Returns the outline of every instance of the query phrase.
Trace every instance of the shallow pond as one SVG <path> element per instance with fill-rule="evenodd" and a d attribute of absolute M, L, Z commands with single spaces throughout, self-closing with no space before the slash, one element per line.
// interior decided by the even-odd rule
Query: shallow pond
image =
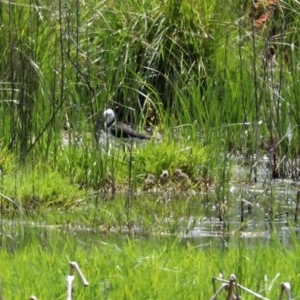
<path fill-rule="evenodd" d="M 132 194 L 129 199 L 130 207 L 124 207 L 128 200 L 128 193 L 115 195 L 113 199 L 108 199 L 100 195 L 92 196 L 83 206 L 70 209 L 66 211 L 53 209 L 45 212 L 41 215 L 33 214 L 20 218 L 21 214 L 10 220 L 4 217 L 0 221 L 2 246 L 10 247 L 26 245 L 31 236 L 38 237 L 42 243 L 46 243 L 48 238 L 55 235 L 70 237 L 87 244 L 99 241 L 121 243 L 128 238 L 151 240 L 158 242 L 162 239 L 174 239 L 183 244 L 193 244 L 199 248 L 215 246 L 225 248 L 236 245 L 242 239 L 251 245 L 260 244 L 268 245 L 274 237 L 278 238 L 283 244 L 287 246 L 299 237 L 298 214 L 300 209 L 299 198 L 300 182 L 285 180 L 269 180 L 268 169 L 264 163 L 258 164 L 257 181 L 253 184 L 247 184 L 241 179 L 246 177 L 248 170 L 237 165 L 233 169 L 232 181 L 225 187 L 215 186 L 204 192 L 186 191 L 177 191 L 171 188 L 148 193 L 142 192 Z M 109 225 L 103 215 L 113 214 L 117 215 Z M 121 204 L 119 210 L 114 207 Z"/>

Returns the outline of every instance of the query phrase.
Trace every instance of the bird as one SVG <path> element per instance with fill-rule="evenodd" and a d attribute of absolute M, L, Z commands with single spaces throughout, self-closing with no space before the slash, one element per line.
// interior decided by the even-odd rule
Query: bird
<path fill-rule="evenodd" d="M 146 179 L 145 178 L 143 190 L 146 191 L 153 189 L 153 188 L 155 185 L 155 180 L 156 182 L 154 175 L 150 174 L 149 173 Z"/>
<path fill-rule="evenodd" d="M 178 185 L 176 186 L 183 188 L 187 188 L 191 187 L 192 183 L 188 175 L 185 173 L 180 169 L 176 169 L 172 177 L 173 181 Z"/>
<path fill-rule="evenodd" d="M 169 179 L 169 174 L 168 170 L 163 170 L 161 174 L 159 180 L 160 178 L 160 183 L 163 184 L 167 183 L 167 182 Z"/>
<path fill-rule="evenodd" d="M 147 135 L 136 131 L 130 126 L 124 123 L 117 121 L 113 110 L 109 108 L 104 111 L 103 116 L 105 121 L 104 124 L 105 129 L 106 133 L 111 135 L 119 139 L 126 139 L 145 140 L 149 140 L 150 136 Z"/>

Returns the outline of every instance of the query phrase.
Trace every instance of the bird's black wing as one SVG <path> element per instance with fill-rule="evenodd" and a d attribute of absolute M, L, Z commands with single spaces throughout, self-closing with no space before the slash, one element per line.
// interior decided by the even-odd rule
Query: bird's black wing
<path fill-rule="evenodd" d="M 140 133 L 132 129 L 130 126 L 123 123 L 118 122 L 118 123 L 113 125 L 110 129 L 112 135 L 119 138 L 132 138 L 145 139 L 149 139 L 150 137 L 142 133 Z"/>

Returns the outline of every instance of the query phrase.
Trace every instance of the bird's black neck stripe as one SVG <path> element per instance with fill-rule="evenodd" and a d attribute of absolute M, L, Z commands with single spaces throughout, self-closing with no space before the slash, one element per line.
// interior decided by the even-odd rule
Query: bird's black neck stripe
<path fill-rule="evenodd" d="M 114 124 L 115 126 L 115 120 L 113 120 L 108 123 L 106 123 L 106 127 L 109 128 L 113 126 Z"/>

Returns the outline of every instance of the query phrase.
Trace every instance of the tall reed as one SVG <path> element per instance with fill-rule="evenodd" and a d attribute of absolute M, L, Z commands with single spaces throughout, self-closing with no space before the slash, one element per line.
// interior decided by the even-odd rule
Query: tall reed
<path fill-rule="evenodd" d="M 217 2 L 192 2 L 185 0 L 176 0 L 163 3 L 155 0 L 141 3 L 134 1 L 73 2 L 62 0 L 56 3 L 47 1 L 42 6 L 32 2 L 25 4 L 20 1 L 4 3 L 0 13 L 4 26 L 0 33 L 2 46 L 1 73 L 1 133 L 3 142 L 16 156 L 21 163 L 29 162 L 34 167 L 36 160 L 50 163 L 53 168 L 74 181 L 74 173 L 80 173 L 78 180 L 86 179 L 84 184 L 94 186 L 104 181 L 110 171 L 104 165 L 108 163 L 103 152 L 99 152 L 98 137 L 99 129 L 103 128 L 102 112 L 105 107 L 113 107 L 123 120 L 136 124 L 158 126 L 160 130 L 165 129 L 163 136 L 177 137 L 183 140 L 188 139 L 203 146 L 211 146 L 209 170 L 217 170 L 225 183 L 224 170 L 228 158 L 225 153 L 244 154 L 251 166 L 255 166 L 255 158 L 262 154 L 268 155 L 271 163 L 270 178 L 287 177 L 297 178 L 299 133 L 298 126 L 299 122 L 297 92 L 299 88 L 297 66 L 299 55 L 297 40 L 299 16 L 297 2 L 287 1 L 270 8 L 268 21 L 262 28 L 258 28 L 259 12 L 251 3 L 242 5 L 237 1 L 232 1 L 224 6 Z M 70 141 L 75 134 L 82 136 L 84 148 L 62 151 L 61 136 L 65 127 Z M 67 168 L 64 162 L 74 160 Z M 251 180 L 256 177 L 255 173 L 248 176 Z M 269 58 L 274 60 L 271 67 Z"/>

